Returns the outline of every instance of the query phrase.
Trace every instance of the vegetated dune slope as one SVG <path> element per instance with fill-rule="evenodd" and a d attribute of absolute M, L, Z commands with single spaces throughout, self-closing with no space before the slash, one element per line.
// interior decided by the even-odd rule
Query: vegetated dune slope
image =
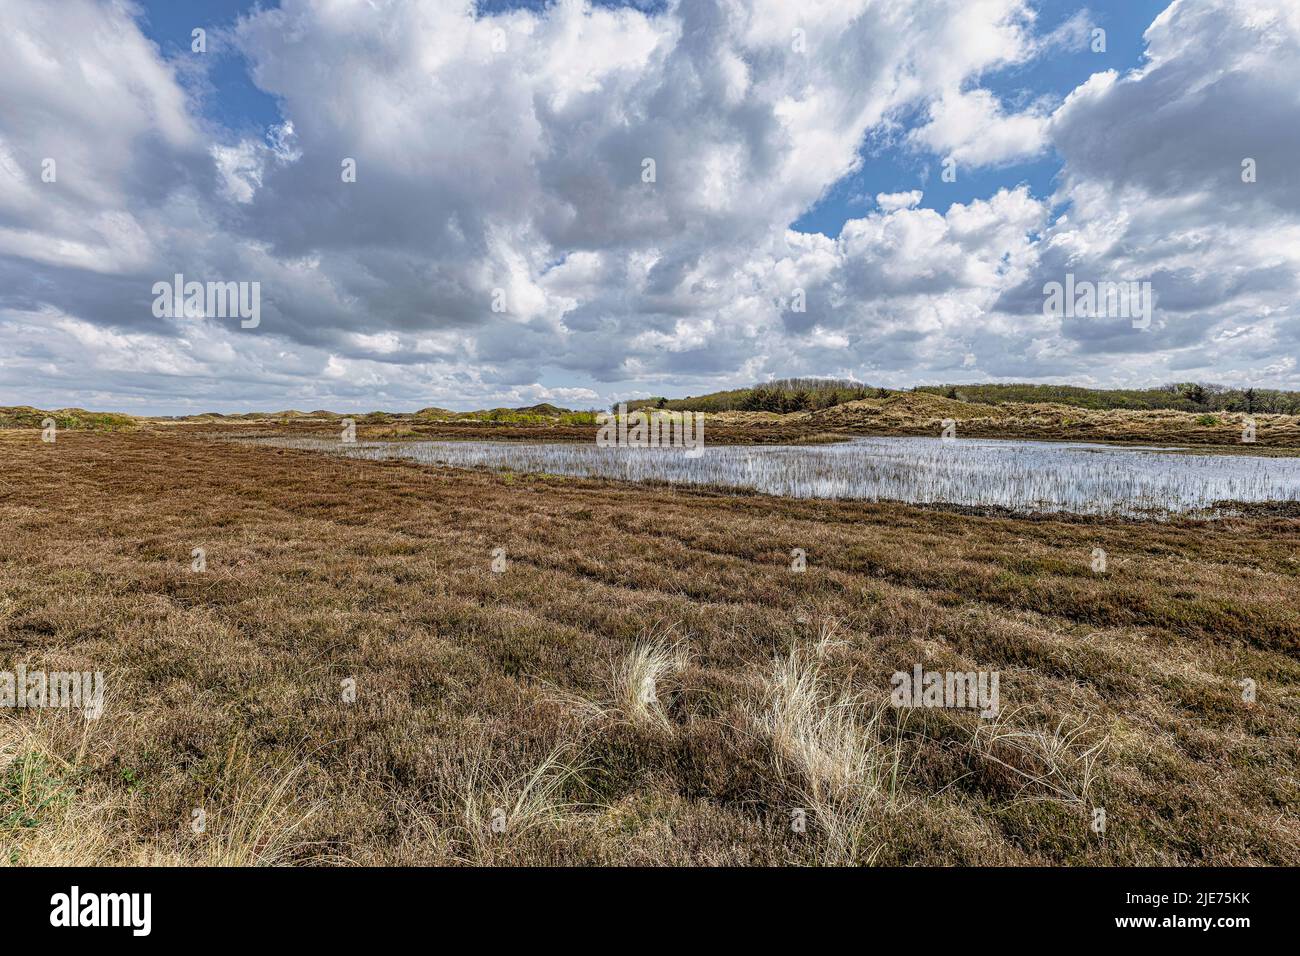
<path fill-rule="evenodd" d="M 961 401 L 926 392 L 897 391 L 817 410 L 787 413 L 736 411 L 704 413 L 711 440 L 719 443 L 827 441 L 858 435 L 938 436 L 950 422 L 957 438 L 1009 438 L 1235 446 L 1242 451 L 1264 452 L 1268 449 L 1300 448 L 1300 416 L 1230 412 L 1196 413 L 1166 410 L 1096 410 L 1057 404 L 990 404 Z M 247 426 L 289 425 L 306 430 L 331 431 L 344 417 L 355 421 L 360 438 L 495 438 L 577 441 L 593 439 L 596 427 L 593 413 L 569 411 L 545 404 L 525 408 L 456 412 L 430 407 L 413 413 L 297 411 L 210 414 L 161 418 L 67 409 L 48 411 L 27 407 L 0 407 L 0 428 L 40 428 L 44 418 L 52 417 L 60 429 L 110 430 L 150 426 Z M 1248 421 L 1254 424 L 1253 442 L 1243 441 Z"/>
<path fill-rule="evenodd" d="M 726 427 L 783 428 L 814 432 L 843 432 L 855 434 L 940 434 L 946 419 L 955 423 L 956 437 L 1020 437 L 1034 439 L 1131 441 L 1227 445 L 1242 444 L 1243 429 L 1248 418 L 1255 423 L 1255 445 L 1300 446 L 1300 417 L 1285 415 L 1246 415 L 1242 413 L 1193 413 L 1174 411 L 1093 410 L 1058 404 L 990 404 L 965 402 L 923 392 L 894 392 L 884 397 L 862 399 L 819 410 L 781 414 L 762 412 L 725 412 L 708 415 L 705 420 Z"/>

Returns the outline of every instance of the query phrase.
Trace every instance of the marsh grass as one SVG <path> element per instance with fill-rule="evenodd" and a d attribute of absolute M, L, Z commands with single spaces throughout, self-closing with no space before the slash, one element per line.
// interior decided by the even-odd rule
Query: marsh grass
<path fill-rule="evenodd" d="M 809 648 L 795 647 L 787 656 L 777 659 L 766 681 L 763 702 L 746 713 L 751 727 L 771 744 L 776 772 L 785 780 L 798 803 L 809 808 L 822 842 L 817 855 L 820 862 L 833 865 L 870 864 L 880 850 L 878 833 L 882 814 L 899 807 L 905 778 L 904 755 L 901 735 L 890 738 L 885 728 L 888 701 L 869 702 L 861 695 L 834 685 L 823 672 L 822 659 L 833 646 L 834 624 L 823 625 L 816 643 Z"/>
<path fill-rule="evenodd" d="M 544 755 L 536 764 L 513 776 L 491 760 L 487 748 L 476 748 L 467 760 L 458 762 L 445 776 L 444 805 L 458 805 L 461 811 L 460 821 L 449 828 L 467 851 L 462 862 L 491 863 L 507 860 L 534 836 L 563 830 L 579 814 L 590 809 L 590 804 L 573 799 L 573 795 L 585 789 L 582 778 L 589 769 L 574 744 L 562 741 Z"/>
<path fill-rule="evenodd" d="M 0 499 L 0 665 L 105 671 L 109 695 L 100 721 L 61 711 L 0 712 L 0 815 L 6 862 L 358 864 L 938 864 L 943 865 L 1294 864 L 1300 861 L 1294 786 L 1300 721 L 1299 521 L 1262 510 L 1225 521 L 987 516 L 892 504 L 796 499 L 517 474 L 509 485 L 498 474 L 206 440 L 171 432 L 73 432 L 46 446 L 32 432 L 0 433 L 0 465 L 10 488 Z M 933 669 L 1000 670 L 1004 720 L 989 727 L 972 711 L 885 708 L 891 673 L 919 662 Z M 668 729 L 624 692 L 650 672 Z M 1084 807 L 1103 805 L 1113 823 L 1104 840 L 1091 833 Z M 603 716 L 592 720 L 552 699 L 553 691 L 593 705 Z M 1109 575 L 1088 566 L 1095 547 L 1113 557 Z M 208 572 L 191 572 L 191 548 L 207 548 Z M 807 549 L 807 572 L 790 574 L 789 552 Z M 808 809 L 807 833 L 791 832 L 790 811 Z M 206 833 L 190 831 L 193 808 L 208 810 Z M 490 570 L 494 548 L 508 549 L 506 573 Z M 1256 702 L 1242 700 L 1241 678 L 1258 681 Z M 340 680 L 356 678 L 356 700 L 340 699 Z M 689 645 L 688 666 L 663 666 Z"/>
<path fill-rule="evenodd" d="M 585 723 L 626 723 L 636 727 L 671 733 L 674 726 L 667 707 L 676 691 L 677 677 L 689 664 L 688 642 L 678 634 L 679 623 L 660 624 L 646 627 L 627 650 L 610 653 L 600 680 L 601 693 L 594 696 L 579 694 L 543 682 L 546 698 L 576 716 Z"/>
<path fill-rule="evenodd" d="M 1110 735 L 1096 730 L 1087 719 L 1060 718 L 1054 727 L 1039 729 L 1015 725 L 1013 711 L 1003 711 L 994 717 L 976 724 L 970 739 L 970 749 L 977 761 L 993 765 L 1012 774 L 1018 785 L 1012 799 L 1016 801 L 1050 800 L 1077 807 L 1086 806 L 1097 782 L 1110 741 Z"/>
<path fill-rule="evenodd" d="M 879 736 L 880 709 L 867 708 L 860 697 L 828 686 L 815 655 L 796 648 L 784 659 L 778 659 L 768 680 L 763 706 L 750 714 L 753 726 L 771 740 L 778 770 L 801 778 L 815 798 L 852 791 L 874 796 L 882 790 L 883 776 Z"/>
<path fill-rule="evenodd" d="M 204 833 L 198 839 L 200 858 L 205 866 L 274 866 L 321 855 L 320 848 L 300 836 L 320 807 L 302 801 L 298 778 L 310 769 L 307 761 L 266 763 L 254 757 L 237 736 L 232 742 L 214 796 L 217 802 L 207 819 Z"/>
<path fill-rule="evenodd" d="M 651 637 L 639 639 L 627 653 L 613 665 L 610 686 L 614 704 L 632 723 L 652 726 L 668 732 L 673 728 L 665 708 L 663 695 L 669 691 L 668 681 L 687 665 L 687 651 L 681 642 L 668 643 L 662 638 Z"/>
<path fill-rule="evenodd" d="M 373 460 L 409 459 L 423 463 L 524 473 L 744 489 L 791 498 L 855 499 L 1002 508 L 1025 513 L 1067 513 L 1130 516 L 1161 515 L 1210 509 L 1222 502 L 1291 502 L 1300 499 L 1300 458 L 1173 453 L 1179 450 L 1062 443 L 878 437 L 814 446 L 708 445 L 700 457 L 689 457 L 681 448 L 599 447 L 593 443 L 521 442 L 359 442 L 353 445 L 316 439 L 294 438 L 261 439 L 283 447 L 301 448 Z"/>

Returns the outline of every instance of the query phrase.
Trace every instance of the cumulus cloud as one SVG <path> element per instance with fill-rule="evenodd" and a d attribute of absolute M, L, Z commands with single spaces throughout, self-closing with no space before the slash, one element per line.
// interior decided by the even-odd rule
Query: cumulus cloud
<path fill-rule="evenodd" d="M 721 387 L 775 374 L 850 374 L 898 385 L 944 377 L 1159 378 L 1174 370 L 1254 370 L 1279 382 L 1292 382 L 1298 181 L 1287 165 L 1297 152 L 1298 15 L 1290 3 L 1174 3 L 1147 31 L 1149 59 L 1139 71 L 1095 75 L 1054 107 L 1046 97 L 1012 112 L 979 79 L 1079 38 L 1083 14 L 1044 37 L 1028 0 L 930 0 L 913 4 L 701 0 L 652 9 L 592 7 L 580 0 L 490 14 L 440 0 L 291 0 L 246 14 L 225 35 L 283 119 L 259 137 L 213 124 L 182 79 L 204 65 L 166 56 L 140 33 L 139 11 L 124 0 L 66 0 L 57 16 L 41 0 L 9 0 L 0 56 L 20 67 L 0 72 L 0 329 L 10 347 L 0 358 L 0 386 L 6 399 L 119 407 L 457 406 L 545 400 L 594 405 L 634 390 Z M 919 111 L 922 119 L 904 141 L 967 165 L 992 167 L 1055 150 L 1064 162 L 1055 198 L 1010 188 L 939 211 L 923 208 L 920 190 L 879 194 L 875 211 L 847 222 L 835 238 L 788 229 L 838 182 L 860 169 L 863 138 Z M 1115 325 L 1066 325 L 1042 316 L 1041 284 L 1065 269 L 1154 282 L 1160 318 L 1143 336 Z M 152 283 L 174 276 L 261 283 L 261 325 L 155 319 L 150 308 Z M 1258 182 L 1240 183 L 1241 159 L 1256 159 Z M 57 159 L 58 181 L 41 181 L 43 158 Z"/>
<path fill-rule="evenodd" d="M 1004 305 L 1021 309 L 1041 300 L 1041 285 L 1070 273 L 1095 281 L 1150 281 L 1157 305 L 1152 329 L 1136 331 L 1124 319 L 1063 321 L 1059 333 L 1075 367 L 1084 367 L 1093 356 L 1109 355 L 1118 378 L 1218 378 L 1295 385 L 1296 301 L 1300 283 L 1300 182 L 1290 160 L 1300 148 L 1300 10 L 1284 0 L 1246 5 L 1228 2 L 1174 3 L 1146 30 L 1148 64 L 1128 74 L 1099 73 L 1075 90 L 1052 116 L 1049 135 L 1065 161 L 1058 200 L 1069 208 L 1043 235 L 1039 265 L 1030 282 L 1008 291 Z M 1256 173 L 1253 183 L 1243 176 L 1248 159 Z"/>
<path fill-rule="evenodd" d="M 989 90 L 977 89 L 967 92 L 949 92 L 930 105 L 927 124 L 912 131 L 907 138 L 911 143 L 953 160 L 962 166 L 982 167 L 1029 159 L 1043 152 L 1047 147 L 1048 111 L 1041 105 L 1021 112 L 1009 113 Z"/>

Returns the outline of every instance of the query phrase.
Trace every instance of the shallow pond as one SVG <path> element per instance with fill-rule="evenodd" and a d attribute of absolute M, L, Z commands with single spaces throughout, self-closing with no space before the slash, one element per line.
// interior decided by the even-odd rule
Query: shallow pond
<path fill-rule="evenodd" d="M 274 440 L 275 445 L 323 450 L 369 459 L 407 458 L 426 463 L 573 476 L 735 487 L 790 497 L 875 500 L 1005 507 L 1019 511 L 1097 514 L 1136 514 L 1150 511 L 1183 512 L 1207 508 L 1218 502 L 1290 501 L 1300 499 L 1300 458 L 1185 453 L 1178 449 L 1144 448 L 1072 443 L 906 437 L 880 437 L 818 446 L 706 446 L 698 458 L 674 448 L 599 447 L 592 443 L 464 442 L 342 442 L 304 439 Z"/>

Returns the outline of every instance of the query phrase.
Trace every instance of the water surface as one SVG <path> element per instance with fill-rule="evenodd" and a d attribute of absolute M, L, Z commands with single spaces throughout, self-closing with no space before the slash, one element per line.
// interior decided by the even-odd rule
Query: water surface
<path fill-rule="evenodd" d="M 1072 512 L 1084 514 L 1137 514 L 1151 511 L 1184 512 L 1208 508 L 1220 502 L 1294 501 L 1300 498 L 1300 458 L 1273 458 L 1242 455 L 1175 453 L 1177 449 L 1075 443 L 875 436 L 827 446 L 706 446 L 698 458 L 674 448 L 603 448 L 591 443 L 456 441 L 346 443 L 311 439 L 273 440 L 276 445 L 321 449 L 366 459 L 405 458 L 431 464 L 513 470 L 521 472 L 732 487 L 789 497 L 875 500 L 1003 507 L 1026 512 Z"/>

